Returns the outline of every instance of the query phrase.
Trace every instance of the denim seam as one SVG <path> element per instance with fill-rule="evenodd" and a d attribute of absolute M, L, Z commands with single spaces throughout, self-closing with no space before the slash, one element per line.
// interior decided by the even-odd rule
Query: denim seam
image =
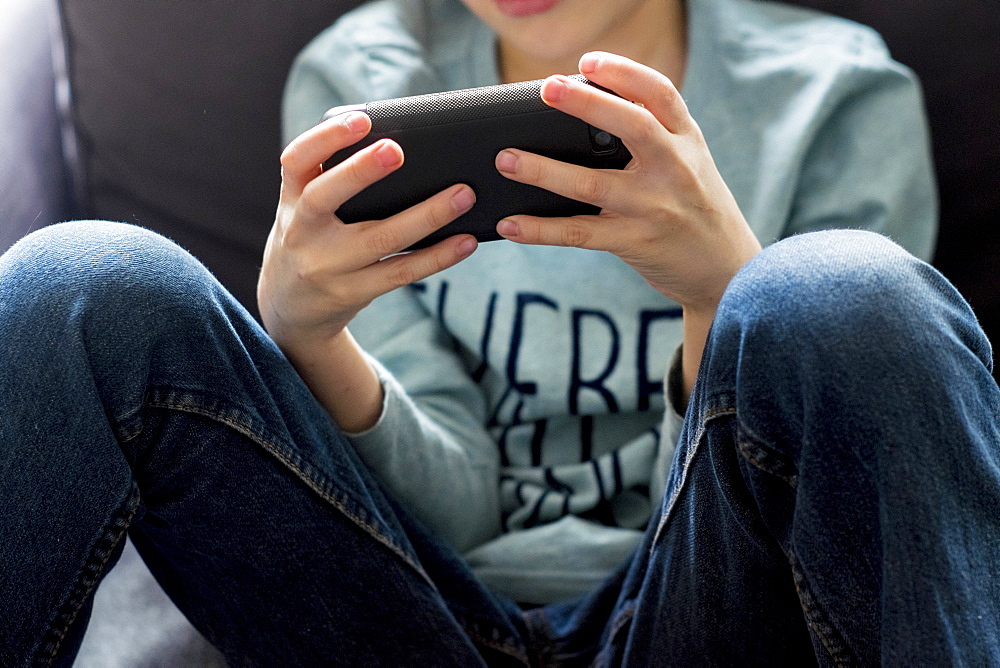
<path fill-rule="evenodd" d="M 624 626 L 630 622 L 634 616 L 637 606 L 637 602 L 634 600 L 627 605 L 615 619 L 609 631 L 609 639 L 613 640 Z"/>
<path fill-rule="evenodd" d="M 794 585 L 797 592 L 806 622 L 815 634 L 833 662 L 836 666 L 850 666 L 860 664 L 854 658 L 850 649 L 842 636 L 823 609 L 821 605 L 812 592 L 804 572 L 795 556 L 794 551 L 790 549 L 787 554 L 792 572 Z"/>
<path fill-rule="evenodd" d="M 526 665 L 531 665 L 528 656 L 527 649 L 517 636 L 513 636 L 500 628 L 493 620 L 472 616 L 452 610 L 452 615 L 469 638 L 480 645 L 494 649 L 517 659 Z M 484 627 L 493 631 L 489 636 L 483 634 Z M 500 639 L 502 633 L 507 636 L 505 640 Z M 522 620 L 524 616 L 522 612 Z"/>
<path fill-rule="evenodd" d="M 487 638 L 477 631 L 474 631 L 463 625 L 465 632 L 474 643 L 496 650 L 520 661 L 526 666 L 530 666 L 530 662 L 526 651 L 524 648 L 509 642 L 500 642 L 496 640 Z"/>
<path fill-rule="evenodd" d="M 735 414 L 735 408 L 727 405 L 706 410 L 701 419 L 698 429 L 693 438 L 681 470 L 681 479 L 665 504 L 653 539 L 650 546 L 650 555 L 652 555 L 660 541 L 661 536 L 670 517 L 676 502 L 686 485 L 691 464 L 699 449 L 701 441 L 707 429 L 708 423 L 717 418 Z"/>
<path fill-rule="evenodd" d="M 791 568 L 794 583 L 804 617 L 808 626 L 819 640 L 835 665 L 853 665 L 857 663 L 842 636 L 830 620 L 812 591 L 792 548 L 785 553 Z M 786 482 L 794 491 L 797 487 L 798 475 L 794 466 L 784 457 L 760 441 L 751 431 L 741 424 L 740 433 L 737 438 L 737 448 L 746 461 L 765 474 L 772 475 Z"/>
<path fill-rule="evenodd" d="M 109 416 L 109 422 L 113 428 L 116 439 L 123 444 L 127 443 L 141 436 L 145 427 L 142 420 L 142 413 L 145 402 L 141 402 L 137 407 L 129 410 L 122 415 Z"/>
<path fill-rule="evenodd" d="M 625 606 L 612 622 L 609 631 L 608 640 L 602 649 L 595 657 L 591 665 L 593 667 L 601 667 L 610 665 L 610 655 L 616 639 L 621 630 L 631 623 L 635 615 L 638 604 L 634 598 Z"/>
<path fill-rule="evenodd" d="M 857 664 L 842 636 L 837 630 L 808 586 L 808 582 L 793 553 L 789 551 L 788 556 L 796 589 L 805 620 L 836 666 Z M 730 405 L 722 405 L 705 410 L 684 462 L 680 480 L 666 504 L 649 552 L 654 552 L 674 507 L 676 501 L 686 485 L 691 464 L 696 455 L 709 423 L 716 418 L 737 414 L 735 407 Z M 785 481 L 794 489 L 797 483 L 797 475 L 784 473 L 769 468 L 768 464 L 777 464 L 779 469 L 789 467 L 778 454 L 756 442 L 752 436 L 744 430 L 744 437 L 737 439 L 737 446 L 741 454 L 753 465 L 766 473 L 774 475 Z M 753 450 L 748 446 L 756 446 Z"/>
<path fill-rule="evenodd" d="M 116 517 L 107 525 L 91 550 L 91 555 L 85 563 L 77 581 L 70 590 L 69 598 L 59 607 L 54 618 L 40 643 L 38 653 L 33 663 L 37 665 L 52 665 L 61 646 L 84 604 L 97 586 L 100 576 L 138 511 L 140 498 L 138 489 L 133 482 L 125 503 L 124 512 Z M 96 558 L 96 563 L 91 562 Z"/>
<path fill-rule="evenodd" d="M 378 542 L 386 547 L 416 571 L 427 584 L 436 592 L 437 587 L 421 565 L 414 561 L 397 545 L 385 537 L 376 527 L 348 509 L 345 505 L 336 499 L 297 464 L 280 450 L 275 442 L 259 436 L 239 422 L 219 413 L 193 406 L 173 403 L 151 401 L 148 405 L 152 407 L 196 414 L 215 420 L 233 429 L 259 445 L 276 458 L 317 494 Z"/>
<path fill-rule="evenodd" d="M 798 476 L 795 466 L 791 464 L 781 455 L 760 442 L 741 425 L 740 429 L 744 432 L 737 440 L 737 448 L 746 461 L 762 472 L 775 476 L 786 482 L 793 490 L 797 488 Z"/>

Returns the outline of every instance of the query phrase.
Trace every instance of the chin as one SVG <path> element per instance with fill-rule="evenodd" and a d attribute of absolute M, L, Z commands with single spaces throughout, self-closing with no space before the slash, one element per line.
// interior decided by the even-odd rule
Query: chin
<path fill-rule="evenodd" d="M 520 51 L 537 63 L 558 63 L 571 61 L 575 64 L 587 49 L 567 48 L 556 46 L 547 46 L 547 48 L 541 48 L 537 42 L 532 44 L 514 44 Z"/>
<path fill-rule="evenodd" d="M 532 26 L 531 29 L 524 29 L 504 32 L 497 31 L 502 40 L 506 42 L 525 55 L 538 62 L 563 62 L 570 60 L 575 63 L 583 54 L 590 50 L 592 41 L 581 35 L 568 34 L 564 27 L 561 35 L 548 26 Z M 552 34 L 559 34 L 559 39 L 553 39 Z"/>
<path fill-rule="evenodd" d="M 502 12 L 502 4 L 496 0 L 461 0 L 464 4 L 492 28 L 500 40 L 542 67 L 547 63 L 552 64 L 553 72 L 575 74 L 578 58 L 593 47 L 601 21 L 588 18 L 594 11 L 576 0 L 561 0 L 551 3 L 532 0 L 523 0 L 525 7 L 542 8 L 537 12 L 516 16 L 513 11 Z M 623 0 L 596 0 L 600 2 L 616 3 Z"/>

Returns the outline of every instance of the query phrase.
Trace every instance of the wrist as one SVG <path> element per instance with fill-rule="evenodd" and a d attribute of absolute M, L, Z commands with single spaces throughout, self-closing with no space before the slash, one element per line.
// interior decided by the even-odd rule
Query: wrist
<path fill-rule="evenodd" d="M 360 347 L 346 327 L 331 336 L 297 337 L 293 343 L 279 344 L 289 361 L 312 392 L 343 431 L 349 433 L 360 433 L 374 426 L 381 415 L 384 396 L 384 392 L 381 381 Z"/>
<path fill-rule="evenodd" d="M 696 380 L 708 334 L 715 316 L 717 303 L 713 305 L 703 305 L 696 307 L 684 306 L 683 327 L 683 343 L 681 351 L 682 395 L 685 405 L 690 396 Z"/>

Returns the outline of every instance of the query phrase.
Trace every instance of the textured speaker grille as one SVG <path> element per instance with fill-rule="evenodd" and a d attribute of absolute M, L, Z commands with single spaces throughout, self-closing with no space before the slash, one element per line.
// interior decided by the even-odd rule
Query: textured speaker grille
<path fill-rule="evenodd" d="M 405 97 L 367 103 L 366 111 L 372 120 L 373 130 L 383 132 L 487 118 L 542 111 L 552 109 L 540 99 L 540 89 L 544 80 L 530 81 Z M 573 79 L 586 83 L 591 83 L 581 75 L 572 75 Z"/>

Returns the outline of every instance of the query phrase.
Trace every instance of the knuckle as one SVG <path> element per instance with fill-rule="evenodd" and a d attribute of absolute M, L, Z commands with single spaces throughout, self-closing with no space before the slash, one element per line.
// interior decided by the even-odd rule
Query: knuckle
<path fill-rule="evenodd" d="M 302 151 L 300 139 L 296 139 L 291 142 L 281 153 L 279 160 L 283 174 L 286 169 L 293 168 L 298 161 L 298 156 Z"/>
<path fill-rule="evenodd" d="M 661 102 L 667 105 L 674 105 L 680 98 L 680 94 L 676 87 L 671 80 L 665 77 L 661 77 L 661 85 L 657 86 L 656 90 Z"/>
<path fill-rule="evenodd" d="M 585 245 L 590 239 L 592 235 L 590 230 L 579 221 L 569 220 L 561 229 L 562 243 L 567 246 L 578 247 Z"/>
<path fill-rule="evenodd" d="M 335 310 L 338 311 L 348 310 L 356 305 L 357 297 L 349 287 L 341 282 L 337 282 L 326 289 L 325 301 Z"/>
<path fill-rule="evenodd" d="M 412 261 L 400 261 L 392 269 L 389 275 L 390 284 L 395 288 L 400 288 L 411 284 L 417 281 L 421 278 L 420 274 Z"/>
<path fill-rule="evenodd" d="M 322 200 L 319 187 L 315 181 L 311 181 L 305 185 L 299 198 L 296 206 L 304 213 L 308 215 L 318 215 L 323 213 Z"/>
<path fill-rule="evenodd" d="M 442 271 L 454 263 L 448 259 L 452 256 L 440 248 L 432 250 L 426 257 L 426 260 L 420 268 L 420 273 L 409 282 L 413 282 Z"/>
<path fill-rule="evenodd" d="M 313 289 L 317 286 L 325 285 L 326 271 L 318 264 L 312 261 L 304 260 L 296 269 L 295 275 L 297 282 Z"/>
<path fill-rule="evenodd" d="M 439 206 L 427 206 L 423 208 L 418 217 L 420 229 L 425 233 L 433 232 L 448 220 L 448 213 L 449 209 L 444 208 L 449 206 L 447 202 L 438 202 Z"/>
<path fill-rule="evenodd" d="M 365 246 L 367 251 L 372 255 L 381 258 L 397 252 L 402 249 L 402 241 L 398 232 L 392 226 L 380 225 L 370 231 L 365 240 Z"/>
<path fill-rule="evenodd" d="M 369 181 L 368 171 L 360 158 L 359 154 L 344 163 L 346 175 L 354 187 L 360 188 L 368 185 Z"/>
<path fill-rule="evenodd" d="M 675 226 L 668 224 L 662 224 L 660 225 L 648 225 L 641 227 L 636 238 L 636 245 L 638 248 L 645 249 L 657 248 L 659 244 L 663 242 L 664 233 Z"/>
<path fill-rule="evenodd" d="M 578 195 L 578 199 L 591 203 L 601 201 L 604 197 L 607 191 L 607 184 L 600 174 L 592 170 L 586 170 L 580 172 L 576 177 L 576 181 L 574 185 L 574 192 Z"/>
<path fill-rule="evenodd" d="M 641 115 L 642 121 L 638 123 L 634 126 L 634 135 L 636 140 L 644 144 L 653 141 L 663 129 L 663 127 L 660 122 L 650 111 L 643 109 Z"/>

